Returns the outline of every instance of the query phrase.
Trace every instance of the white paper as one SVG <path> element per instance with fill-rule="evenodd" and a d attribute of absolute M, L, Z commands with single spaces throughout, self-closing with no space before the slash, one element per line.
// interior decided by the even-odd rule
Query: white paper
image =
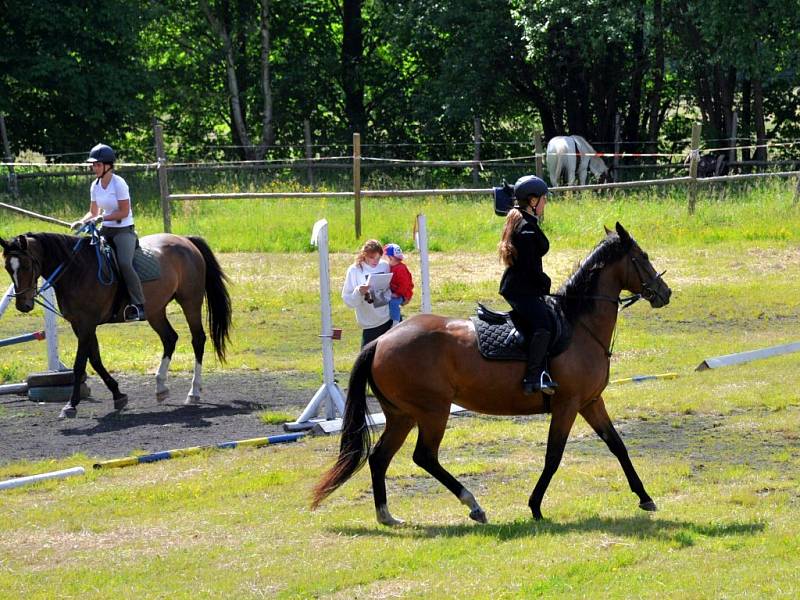
<path fill-rule="evenodd" d="M 383 273 L 381 274 L 372 274 L 368 275 L 367 283 L 370 287 L 370 291 L 373 292 L 384 290 L 389 288 L 393 273 Z"/>

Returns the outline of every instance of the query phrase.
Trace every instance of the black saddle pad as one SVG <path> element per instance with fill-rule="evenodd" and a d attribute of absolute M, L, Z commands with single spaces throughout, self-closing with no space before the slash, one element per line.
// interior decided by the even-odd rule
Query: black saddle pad
<path fill-rule="evenodd" d="M 478 303 L 476 315 L 471 318 L 476 330 L 478 346 L 481 355 L 490 360 L 527 360 L 529 342 L 514 325 L 512 313 L 494 311 Z M 571 327 L 566 320 L 555 302 L 548 298 L 547 304 L 553 314 L 556 327 L 550 342 L 548 353 L 549 357 L 556 356 L 565 350 L 571 340 Z"/>

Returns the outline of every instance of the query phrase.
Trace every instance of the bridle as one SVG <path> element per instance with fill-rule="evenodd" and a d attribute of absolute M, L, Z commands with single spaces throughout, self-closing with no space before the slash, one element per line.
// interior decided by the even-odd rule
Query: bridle
<path fill-rule="evenodd" d="M 656 297 L 663 302 L 666 303 L 667 300 L 656 287 L 655 284 L 659 282 L 663 283 L 662 277 L 666 270 L 660 273 L 656 273 L 650 278 L 645 281 L 646 273 L 644 268 L 639 262 L 636 257 L 632 256 L 630 258 L 634 266 L 639 277 L 642 291 L 638 296 L 651 302 Z"/>

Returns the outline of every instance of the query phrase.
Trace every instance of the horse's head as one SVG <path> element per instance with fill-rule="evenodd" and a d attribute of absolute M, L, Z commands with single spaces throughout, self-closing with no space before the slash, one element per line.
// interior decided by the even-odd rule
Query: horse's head
<path fill-rule="evenodd" d="M 616 233 L 627 252 L 621 263 L 623 288 L 634 294 L 638 294 L 649 302 L 653 308 L 661 308 L 670 302 L 671 290 L 662 278 L 663 272 L 659 274 L 651 264 L 648 254 L 642 250 L 636 242 L 618 221 L 615 232 L 606 229 L 607 234 L 612 235 Z"/>
<path fill-rule="evenodd" d="M 13 282 L 16 301 L 16 308 L 21 312 L 26 313 L 31 311 L 34 306 L 34 301 L 37 291 L 37 282 L 41 272 L 41 260 L 35 239 L 30 238 L 23 234 L 9 241 L 0 238 L 0 245 L 3 249 L 3 255 L 6 270 L 10 275 Z"/>

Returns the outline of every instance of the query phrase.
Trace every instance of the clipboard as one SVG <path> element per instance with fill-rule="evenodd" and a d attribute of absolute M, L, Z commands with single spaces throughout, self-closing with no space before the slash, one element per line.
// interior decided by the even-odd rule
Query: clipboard
<path fill-rule="evenodd" d="M 374 273 L 368 275 L 367 283 L 370 287 L 370 291 L 373 292 L 380 291 L 388 289 L 393 275 L 392 273 Z"/>

